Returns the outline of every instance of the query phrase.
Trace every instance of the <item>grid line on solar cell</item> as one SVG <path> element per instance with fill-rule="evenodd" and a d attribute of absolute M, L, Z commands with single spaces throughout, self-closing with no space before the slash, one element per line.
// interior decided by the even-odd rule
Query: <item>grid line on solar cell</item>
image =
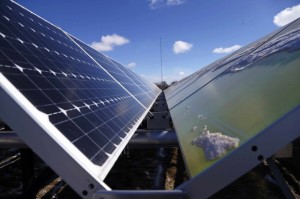
<path fill-rule="evenodd" d="M 27 9 L 21 5 L 15 2 L 11 1 L 13 3 L 18 6 L 13 8 L 17 9 L 23 9 L 22 11 L 28 12 L 41 21 L 38 22 L 32 18 L 24 14 L 20 11 L 17 11 L 21 16 L 27 18 L 31 21 L 38 25 L 46 28 L 47 30 L 52 32 L 60 36 L 61 37 L 65 37 L 65 35 L 60 33 L 54 30 L 56 29 L 60 29 L 57 26 L 46 20 L 37 15 L 31 11 Z M 9 10 L 13 11 L 13 10 L 10 6 L 6 5 L 6 6 Z M 54 29 L 49 28 L 48 24 L 54 27 Z M 79 50 L 78 52 L 80 52 Z"/>
<path fill-rule="evenodd" d="M 34 69 L 23 68 L 18 65 L 12 66 L 5 65 L 6 68 L 15 69 L 21 72 L 26 72 L 26 70 L 30 71 L 34 71 L 40 73 L 38 74 L 43 74 L 41 73 L 46 72 L 50 74 L 54 72 L 50 71 L 42 71 L 36 68 Z M 104 79 L 102 80 L 98 78 L 91 78 L 87 76 L 85 77 L 81 77 L 80 79 L 88 78 L 89 80 L 92 79 L 95 81 L 105 81 Z M 51 82 L 50 84 L 49 82 L 48 87 L 44 87 L 43 90 L 47 90 L 47 88 L 51 89 L 55 89 L 53 88 L 55 87 L 49 87 L 51 86 Z M 68 75 L 65 73 L 63 72 L 61 73 L 64 77 L 65 75 L 64 79 L 68 79 L 67 78 Z M 33 77 L 38 77 L 36 72 L 36 74 L 35 75 L 31 75 L 31 79 L 32 81 Z M 70 74 L 70 77 L 74 78 L 74 74 Z M 113 82 L 108 80 L 107 80 L 106 82 Z M 4 65 L 0 65 L 0 67 L 3 66 L 4 68 Z M 95 89 L 90 87 L 89 89 Z M 83 89 L 87 89 L 85 88 L 80 88 Z M 43 79 L 39 79 L 40 81 Z M 25 90 L 27 89 L 23 89 L 21 90 Z M 57 88 L 57 87 L 55 88 L 56 90 Z M 71 87 L 67 88 L 70 89 L 70 88 Z M 105 88 L 100 88 L 103 89 Z M 94 98 L 89 98 L 92 99 Z M 87 99 L 89 99 L 88 97 Z M 73 80 L 74 82 L 74 79 Z M 71 88 L 72 90 L 72 87 Z"/>

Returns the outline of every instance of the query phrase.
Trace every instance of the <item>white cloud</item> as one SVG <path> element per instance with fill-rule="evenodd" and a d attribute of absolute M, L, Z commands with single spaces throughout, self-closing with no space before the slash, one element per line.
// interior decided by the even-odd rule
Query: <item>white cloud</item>
<path fill-rule="evenodd" d="M 175 54 L 184 53 L 190 50 L 193 46 L 193 44 L 182 41 L 176 41 L 175 43 L 174 41 L 173 47 L 173 51 Z"/>
<path fill-rule="evenodd" d="M 165 6 L 173 6 L 180 5 L 185 3 L 185 0 L 148 0 L 150 8 L 153 9 L 154 9 Z"/>
<path fill-rule="evenodd" d="M 127 67 L 132 69 L 136 67 L 136 63 L 134 62 L 130 62 L 132 63 L 127 64 Z"/>
<path fill-rule="evenodd" d="M 292 7 L 289 7 L 283 10 L 276 15 L 274 17 L 273 23 L 278 26 L 280 26 L 280 27 L 285 25 L 300 17 L 300 4 Z"/>
<path fill-rule="evenodd" d="M 98 51 L 102 51 L 100 52 L 107 51 L 111 51 L 113 50 L 115 46 L 121 46 L 130 42 L 129 39 L 126 38 L 117 34 L 113 34 L 111 35 L 102 36 L 101 38 L 101 41 L 99 42 L 92 42 L 91 47 Z"/>
<path fill-rule="evenodd" d="M 185 76 L 185 72 L 181 71 L 179 73 L 178 71 L 178 76 L 182 77 Z"/>
<path fill-rule="evenodd" d="M 167 0 L 166 4 L 169 5 L 180 5 L 186 2 L 183 0 Z"/>
<path fill-rule="evenodd" d="M 231 53 L 241 48 L 243 46 L 238 45 L 234 45 L 234 46 L 224 48 L 222 47 L 216 48 L 211 52 L 219 54 L 224 53 Z"/>

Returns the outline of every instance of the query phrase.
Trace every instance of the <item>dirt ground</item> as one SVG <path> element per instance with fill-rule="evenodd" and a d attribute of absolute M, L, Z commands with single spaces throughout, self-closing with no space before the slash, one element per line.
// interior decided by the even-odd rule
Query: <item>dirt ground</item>
<path fill-rule="evenodd" d="M 134 149 L 128 149 L 128 147 L 120 157 L 107 177 L 105 181 L 112 189 L 127 190 L 172 190 L 179 184 L 188 179 L 184 171 L 184 167 L 179 148 L 174 148 Z M 211 199 L 244 198 L 280 199 L 284 197 L 280 189 L 277 185 L 269 171 L 267 165 L 261 164 L 222 190 L 210 197 Z M 73 199 L 80 198 L 67 184 L 44 164 L 39 158 L 34 157 L 35 175 L 33 182 L 28 186 L 27 193 L 31 192 L 22 198 L 53 199 L 53 198 L 60 199 L 72 198 Z M 0 154 L 0 198 L 7 199 L 21 198 L 23 189 L 22 180 L 21 163 L 18 149 L 1 149 Z M 297 180 L 299 180 L 299 166 L 291 160 L 277 162 L 292 175 Z M 4 161 L 8 157 L 15 158 L 11 164 L 5 166 Z M 298 197 L 299 193 L 299 189 L 294 185 L 295 196 Z M 297 172 L 289 172 L 294 169 Z"/>

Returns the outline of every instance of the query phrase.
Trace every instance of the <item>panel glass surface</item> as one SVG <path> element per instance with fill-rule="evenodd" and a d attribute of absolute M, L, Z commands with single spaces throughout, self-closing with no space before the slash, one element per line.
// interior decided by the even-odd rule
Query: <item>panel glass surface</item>
<path fill-rule="evenodd" d="M 63 134 L 72 144 L 92 162 L 96 165 L 101 166 L 111 159 L 114 152 L 129 134 L 134 126 L 138 125 L 137 122 L 149 107 L 155 96 L 151 94 L 151 97 L 137 86 L 128 78 L 121 83 L 133 85 L 134 89 L 126 90 L 105 71 L 64 32 L 58 28 L 12 2 L 6 0 L 0 2 L 0 73 L 32 103 L 37 110 L 46 114 L 51 124 Z M 119 80 L 126 77 L 112 62 L 106 61 L 105 70 L 115 74 L 121 74 Z M 137 99 L 143 99 L 146 98 L 144 106 Z M 142 98 L 138 97 L 141 92 Z M 144 89 L 154 89 L 149 87 Z M 89 46 L 84 48 L 88 50 Z"/>
<path fill-rule="evenodd" d="M 245 65 L 245 63 L 240 63 L 243 57 L 248 55 L 259 48 L 265 43 L 272 39 L 273 37 L 278 36 L 282 34 L 290 28 L 286 26 L 284 29 L 280 29 L 275 31 L 260 39 L 244 47 L 225 57 L 220 59 L 206 67 L 202 68 L 198 71 L 193 74 L 189 77 L 185 78 L 177 83 L 176 85 L 169 88 L 166 92 L 166 99 L 168 100 L 169 108 L 171 109 L 175 106 L 180 102 L 184 100 L 184 98 L 189 96 L 196 92 L 208 83 L 219 76 L 221 74 L 225 72 L 231 68 L 237 65 Z M 292 25 L 292 27 L 296 24 Z"/>
<path fill-rule="evenodd" d="M 236 59 L 228 58 L 231 62 L 226 63 L 227 66 L 222 66 L 222 63 L 216 62 L 214 68 L 226 67 L 227 69 L 221 73 L 215 78 L 204 85 L 198 84 L 202 77 L 197 80 L 198 89 L 194 83 L 193 93 L 178 93 L 179 98 L 173 102 L 169 100 L 166 102 L 172 103 L 171 114 L 184 156 L 187 167 L 191 176 L 198 174 L 216 163 L 221 163 L 222 158 L 229 154 L 234 150 L 245 143 L 252 138 L 296 108 L 300 106 L 300 93 L 298 92 L 300 84 L 300 19 L 285 27 L 270 39 L 259 41 L 261 43 L 258 48 L 250 45 L 244 48 L 253 50 Z M 184 99 L 181 103 L 179 99 Z"/>

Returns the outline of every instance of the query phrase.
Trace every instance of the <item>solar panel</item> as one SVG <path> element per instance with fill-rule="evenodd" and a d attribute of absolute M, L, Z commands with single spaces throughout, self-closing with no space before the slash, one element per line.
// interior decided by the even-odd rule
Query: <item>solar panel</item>
<path fill-rule="evenodd" d="M 300 85 L 300 80 L 298 74 L 300 74 L 300 18 L 290 24 L 228 56 L 202 69 L 167 89 L 165 92 L 168 105 L 190 176 L 194 176 L 220 168 L 224 160 L 232 154 L 237 154 L 236 149 L 244 145 L 274 124 L 278 123 L 300 105 L 300 93 L 297 91 Z M 258 161 L 262 160 L 258 156 Z M 214 171 L 221 175 L 219 171 Z"/>
<path fill-rule="evenodd" d="M 71 186 L 83 196 L 90 194 L 87 190 L 81 191 L 82 187 L 90 187 L 86 189 L 102 188 L 109 189 L 102 181 L 142 120 L 148 112 L 159 93 L 159 89 L 120 64 L 92 49 L 75 38 L 14 2 L 6 0 L 0 2 L 0 82 L 1 116 L 37 154 L 60 175 L 66 179 Z"/>

